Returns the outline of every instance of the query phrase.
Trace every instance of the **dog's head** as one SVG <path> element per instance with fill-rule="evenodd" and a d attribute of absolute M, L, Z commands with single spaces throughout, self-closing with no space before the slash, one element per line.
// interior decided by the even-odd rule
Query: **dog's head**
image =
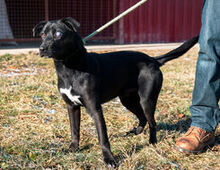
<path fill-rule="evenodd" d="M 47 21 L 42 21 L 33 28 L 33 36 L 41 36 L 42 42 L 39 49 L 41 58 L 42 57 L 53 58 L 59 60 L 63 60 L 66 56 L 71 54 L 72 52 L 77 51 L 82 45 L 83 47 L 83 43 L 81 38 L 77 32 L 79 28 L 79 23 L 69 16 L 68 18 L 63 18 L 59 20 L 50 21 L 46 22 Z"/>

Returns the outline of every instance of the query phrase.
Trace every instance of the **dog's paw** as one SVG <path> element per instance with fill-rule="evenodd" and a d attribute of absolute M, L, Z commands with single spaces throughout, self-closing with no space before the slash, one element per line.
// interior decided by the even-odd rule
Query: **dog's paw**
<path fill-rule="evenodd" d="M 155 145 L 157 142 L 157 138 L 155 137 L 150 137 L 149 142 L 150 144 Z"/>
<path fill-rule="evenodd" d="M 132 134 L 137 135 L 143 132 L 144 128 L 141 126 L 136 127 L 138 128 L 135 127 L 131 130 L 125 133 L 127 134 L 124 136 L 128 136 Z"/>
<path fill-rule="evenodd" d="M 150 132 L 149 143 L 155 145 L 157 142 L 156 132 L 156 128 L 150 128 Z"/>
<path fill-rule="evenodd" d="M 107 167 L 110 168 L 116 168 L 117 165 L 115 160 L 113 159 L 115 158 L 104 158 L 104 161 Z"/>
<path fill-rule="evenodd" d="M 116 168 L 116 164 L 117 165 L 115 160 L 110 150 L 107 150 L 103 152 L 104 162 L 108 168 Z"/>
<path fill-rule="evenodd" d="M 68 149 L 68 152 L 75 152 L 79 151 L 79 147 L 78 144 L 72 143 L 71 143 Z"/>
<path fill-rule="evenodd" d="M 143 132 L 144 128 L 142 126 L 138 126 L 136 129 L 135 135 L 141 134 Z"/>

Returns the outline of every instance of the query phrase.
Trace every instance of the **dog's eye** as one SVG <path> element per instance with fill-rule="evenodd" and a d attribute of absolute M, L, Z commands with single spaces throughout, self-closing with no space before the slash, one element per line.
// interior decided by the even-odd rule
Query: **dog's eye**
<path fill-rule="evenodd" d="M 57 39 L 61 38 L 62 34 L 61 32 L 57 31 L 54 35 L 55 38 Z"/>
<path fill-rule="evenodd" d="M 44 33 L 42 33 L 41 36 L 42 39 L 45 39 L 46 38 L 46 34 Z"/>

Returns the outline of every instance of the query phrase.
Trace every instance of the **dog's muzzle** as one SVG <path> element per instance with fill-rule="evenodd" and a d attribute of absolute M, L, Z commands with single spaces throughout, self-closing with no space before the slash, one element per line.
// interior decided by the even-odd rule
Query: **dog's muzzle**
<path fill-rule="evenodd" d="M 48 48 L 45 46 L 41 45 L 39 48 L 40 56 L 43 57 L 47 58 L 51 58 L 49 54 L 48 53 Z"/>

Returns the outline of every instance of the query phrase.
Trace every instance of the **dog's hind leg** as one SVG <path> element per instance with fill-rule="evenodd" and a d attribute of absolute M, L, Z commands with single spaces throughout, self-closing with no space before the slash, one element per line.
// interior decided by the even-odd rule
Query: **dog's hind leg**
<path fill-rule="evenodd" d="M 156 122 L 154 116 L 157 101 L 158 97 L 162 84 L 162 73 L 158 70 L 153 70 L 155 69 L 145 67 L 145 68 L 141 70 L 138 80 L 139 88 L 138 93 L 140 97 L 140 103 L 144 111 L 145 116 L 148 122 L 150 130 L 150 135 L 149 142 L 153 144 L 154 144 L 157 142 L 156 133 Z"/>
<path fill-rule="evenodd" d="M 120 99 L 122 104 L 130 111 L 136 115 L 139 121 L 139 124 L 137 128 L 135 126 L 133 129 L 126 133 L 126 136 L 133 133 L 133 134 L 137 135 L 143 132 L 144 128 L 146 124 L 147 120 L 145 116 L 142 108 L 140 104 L 140 99 L 138 94 L 136 93 L 138 92 L 133 92 L 135 93 L 130 93 L 129 95 L 123 96 L 119 96 Z"/>

